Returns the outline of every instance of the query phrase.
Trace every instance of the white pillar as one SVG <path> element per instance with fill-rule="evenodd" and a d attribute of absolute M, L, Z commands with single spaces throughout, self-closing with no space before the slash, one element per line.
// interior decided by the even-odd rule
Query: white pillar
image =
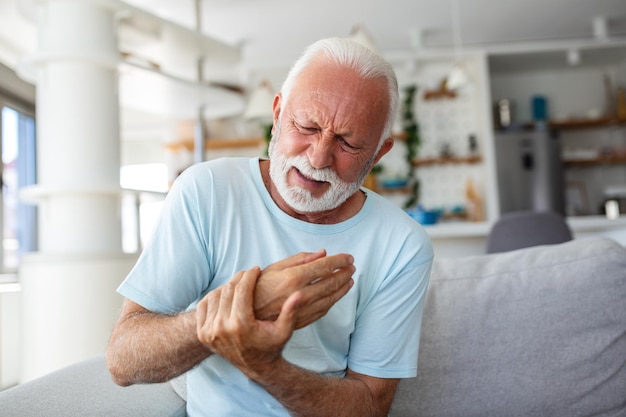
<path fill-rule="evenodd" d="M 37 56 L 27 58 L 36 71 L 37 101 L 37 185 L 26 191 L 25 196 L 39 205 L 39 252 L 24 257 L 21 266 L 23 335 L 22 380 L 28 380 L 103 351 L 122 300 L 114 291 L 134 262 L 134 257 L 122 254 L 121 241 L 119 166 L 120 161 L 117 65 L 119 59 L 114 11 L 96 0 L 28 0 L 31 5 L 35 4 L 40 45 Z"/>
<path fill-rule="evenodd" d="M 104 352 L 109 336 L 120 310 L 121 298 L 116 294 L 115 289 L 133 265 L 136 259 L 135 255 L 109 254 L 48 255 L 41 253 L 25 256 L 20 269 L 22 288 L 22 338 L 20 382 L 25 382 L 79 361 Z"/>
<path fill-rule="evenodd" d="M 49 0 L 40 3 L 38 17 L 40 49 L 36 62 L 38 75 L 37 80 L 38 187 L 45 201 L 41 204 L 40 241 L 40 252 L 68 252 L 121 251 L 121 239 L 117 207 L 119 183 L 119 117 L 117 88 L 117 73 L 118 53 L 113 12 L 88 0 Z"/>

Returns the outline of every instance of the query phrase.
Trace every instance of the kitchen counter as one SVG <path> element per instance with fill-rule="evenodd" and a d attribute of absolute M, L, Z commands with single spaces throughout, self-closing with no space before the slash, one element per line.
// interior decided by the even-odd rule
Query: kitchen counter
<path fill-rule="evenodd" d="M 485 253 L 487 237 L 493 224 L 492 222 L 459 222 L 444 222 L 433 225 L 424 226 L 432 241 L 437 257 L 455 257 L 481 254 Z M 590 216 L 568 217 L 567 222 L 570 227 L 575 239 L 593 236 L 605 236 L 615 240 L 626 247 L 626 214 L 612 221 L 604 216 Z"/>

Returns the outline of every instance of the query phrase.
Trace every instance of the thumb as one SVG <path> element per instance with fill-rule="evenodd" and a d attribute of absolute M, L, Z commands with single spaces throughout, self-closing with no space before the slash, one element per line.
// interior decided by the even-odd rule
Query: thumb
<path fill-rule="evenodd" d="M 268 270 L 273 269 L 277 269 L 282 270 L 288 268 L 306 264 L 326 256 L 326 252 L 323 248 L 315 252 L 301 252 L 297 254 L 277 262 L 267 267 Z"/>
<path fill-rule="evenodd" d="M 274 324 L 282 331 L 288 334 L 289 338 L 296 327 L 297 317 L 297 313 L 300 307 L 303 295 L 299 290 L 290 295 L 283 304 L 279 315 Z"/>

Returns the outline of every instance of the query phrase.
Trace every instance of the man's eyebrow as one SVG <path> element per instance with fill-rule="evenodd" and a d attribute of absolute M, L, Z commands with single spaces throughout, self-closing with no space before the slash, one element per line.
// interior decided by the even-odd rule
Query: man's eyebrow
<path fill-rule="evenodd" d="M 320 124 L 317 122 L 317 118 L 313 115 L 299 115 L 293 114 L 289 117 L 293 122 L 301 125 L 304 124 L 310 124 L 316 128 L 321 128 Z M 354 137 L 354 132 L 348 129 L 346 130 L 338 130 L 333 132 L 335 137 L 347 138 Z"/>
<path fill-rule="evenodd" d="M 293 119 L 297 122 L 302 123 L 308 123 L 313 124 L 318 127 L 319 127 L 319 123 L 318 123 L 316 118 L 312 116 L 306 115 L 302 115 L 298 116 L 294 115 Z"/>

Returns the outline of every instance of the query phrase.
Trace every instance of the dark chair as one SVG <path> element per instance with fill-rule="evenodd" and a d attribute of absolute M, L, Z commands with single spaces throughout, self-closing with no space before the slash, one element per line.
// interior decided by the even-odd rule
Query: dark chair
<path fill-rule="evenodd" d="M 572 233 L 563 216 L 557 213 L 551 212 L 542 212 L 523 211 L 503 214 L 499 220 L 494 224 L 488 236 L 486 252 L 491 253 L 504 252 L 534 246 L 552 244 L 556 244 L 572 240 Z"/>

